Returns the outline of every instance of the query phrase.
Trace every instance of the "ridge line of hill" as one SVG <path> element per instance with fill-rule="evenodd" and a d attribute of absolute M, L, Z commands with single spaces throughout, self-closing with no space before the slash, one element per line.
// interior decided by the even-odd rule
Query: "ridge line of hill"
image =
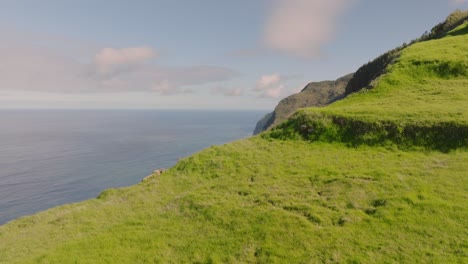
<path fill-rule="evenodd" d="M 463 11 L 458 9 L 453 12 L 442 22 L 433 27 L 430 32 L 426 32 L 420 37 L 411 41 L 409 44 L 405 43 L 398 47 L 384 53 L 373 60 L 361 66 L 354 74 L 350 74 L 339 78 L 335 81 L 311 82 L 300 92 L 287 97 L 281 100 L 275 108 L 273 112 L 267 114 L 261 119 L 257 123 L 253 133 L 255 135 L 267 130 L 284 121 L 300 108 L 325 106 L 359 91 L 363 89 L 371 89 L 376 86 L 379 78 L 387 72 L 387 68 L 399 58 L 401 51 L 413 45 L 414 44 L 432 40 L 439 39 L 447 35 L 448 33 L 468 20 L 468 10 Z M 323 83 L 326 85 L 325 89 L 319 86 L 322 90 L 316 89 L 306 93 L 308 87 Z M 340 80 L 346 82 L 339 85 L 334 84 Z M 331 94 L 330 96 L 324 95 L 324 92 Z"/>
<path fill-rule="evenodd" d="M 301 139 L 311 141 L 342 142 L 351 145 L 385 145 L 394 144 L 402 149 L 421 148 L 443 151 L 448 151 L 460 148 L 468 148 L 468 117 L 466 113 L 466 90 L 468 86 L 468 56 L 466 56 L 468 39 L 468 22 L 467 22 L 448 32 L 445 37 L 416 43 L 400 51 L 397 61 L 387 68 L 385 73 L 372 89 L 365 89 L 348 96 L 345 100 L 340 101 L 325 108 L 311 108 L 300 110 L 292 117 L 261 136 L 279 139 Z M 452 56 L 443 53 L 449 48 Z"/>

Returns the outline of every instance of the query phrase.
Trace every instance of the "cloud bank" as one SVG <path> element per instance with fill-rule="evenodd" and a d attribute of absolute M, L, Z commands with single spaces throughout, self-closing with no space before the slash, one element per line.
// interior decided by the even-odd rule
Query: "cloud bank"
<path fill-rule="evenodd" d="M 270 13 L 267 19 L 264 31 L 264 42 L 270 49 L 296 56 L 306 58 L 313 58 L 320 55 L 322 47 L 333 38 L 339 18 L 343 12 L 349 5 L 351 1 L 347 0 L 275 0 Z"/>
<path fill-rule="evenodd" d="M 185 67 L 170 67 L 158 65 L 157 61 L 158 53 L 153 48 L 145 46 L 120 48 L 106 47 L 94 50 L 85 56 L 81 55 L 77 58 L 76 54 L 65 54 L 45 45 L 36 45 L 34 39 L 17 39 L 4 35 L 0 41 L 0 90 L 11 90 L 42 91 L 58 93 L 96 93 L 119 92 L 137 92 L 142 91 L 158 93 L 164 95 L 194 92 L 190 86 L 227 81 L 238 76 L 237 72 L 228 68 L 200 65 Z"/>

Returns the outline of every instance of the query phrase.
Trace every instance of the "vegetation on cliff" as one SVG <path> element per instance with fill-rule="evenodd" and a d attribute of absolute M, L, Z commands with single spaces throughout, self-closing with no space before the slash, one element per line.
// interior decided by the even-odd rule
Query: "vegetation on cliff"
<path fill-rule="evenodd" d="M 365 89 L 325 108 L 314 108 L 303 110 L 297 113 L 295 117 L 282 124 L 270 133 L 265 135 L 277 138 L 304 138 L 309 140 L 334 141 L 346 142 L 350 144 L 362 144 L 381 145 L 394 143 L 403 148 L 421 147 L 446 151 L 456 148 L 468 146 L 468 114 L 466 107 L 468 100 L 468 36 L 467 32 L 468 22 L 451 31 L 446 38 L 417 43 L 401 51 L 400 56 L 397 61 L 386 69 L 387 73 L 381 76 L 373 89 Z"/>

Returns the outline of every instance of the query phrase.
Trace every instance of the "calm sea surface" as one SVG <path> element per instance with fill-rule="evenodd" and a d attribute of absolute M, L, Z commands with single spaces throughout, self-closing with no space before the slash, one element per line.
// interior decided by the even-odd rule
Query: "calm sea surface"
<path fill-rule="evenodd" d="M 181 158 L 215 144 L 220 144 L 250 136 L 256 123 L 265 113 L 258 111 L 188 111 L 136 110 L 0 110 L 0 225 L 24 215 L 28 215 L 61 204 L 79 201 L 95 197 L 104 189 L 135 184 L 156 169 L 171 167 Z"/>

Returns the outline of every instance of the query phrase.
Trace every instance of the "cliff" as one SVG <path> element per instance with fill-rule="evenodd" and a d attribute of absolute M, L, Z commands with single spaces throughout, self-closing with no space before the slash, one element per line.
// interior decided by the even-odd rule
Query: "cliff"
<path fill-rule="evenodd" d="M 273 112 L 269 113 L 258 122 L 254 131 L 254 135 L 262 132 L 284 121 L 294 113 L 297 109 L 315 106 L 324 106 L 339 99 L 344 95 L 346 86 L 350 79 L 352 78 L 353 74 L 349 74 L 334 81 L 311 82 L 300 92 L 287 97 L 281 100 L 276 107 Z"/>

